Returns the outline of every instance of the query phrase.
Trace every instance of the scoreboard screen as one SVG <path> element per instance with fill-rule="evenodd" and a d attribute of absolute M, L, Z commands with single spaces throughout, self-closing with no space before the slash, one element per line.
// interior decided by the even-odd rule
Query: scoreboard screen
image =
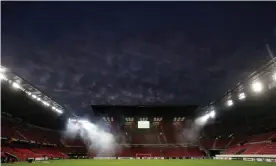
<path fill-rule="evenodd" d="M 150 128 L 150 122 L 148 121 L 138 121 L 138 129 L 146 129 Z"/>

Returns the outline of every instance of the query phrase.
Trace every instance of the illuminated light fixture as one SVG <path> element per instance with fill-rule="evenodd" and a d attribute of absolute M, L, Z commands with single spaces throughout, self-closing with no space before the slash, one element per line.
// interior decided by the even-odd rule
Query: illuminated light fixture
<path fill-rule="evenodd" d="M 55 111 L 61 114 L 64 112 L 62 110 L 56 109 Z"/>
<path fill-rule="evenodd" d="M 14 87 L 16 89 L 20 89 L 21 87 L 18 83 L 14 82 L 12 83 L 12 87 Z"/>
<path fill-rule="evenodd" d="M 233 105 L 233 103 L 234 105 L 233 100 L 229 99 L 229 101 L 228 99 L 226 105 L 229 107 Z"/>
<path fill-rule="evenodd" d="M 276 80 L 276 72 L 274 72 L 273 76 L 272 74 L 272 78 L 275 82 Z"/>
<path fill-rule="evenodd" d="M 86 124 L 91 123 L 87 120 L 78 120 L 79 123 Z"/>
<path fill-rule="evenodd" d="M 238 98 L 240 100 L 244 100 L 246 97 L 245 93 L 241 92 L 243 93 L 239 93 Z"/>
<path fill-rule="evenodd" d="M 56 108 L 54 106 L 50 108 L 54 109 L 52 110 L 56 110 Z"/>
<path fill-rule="evenodd" d="M 256 93 L 261 93 L 259 92 L 263 91 L 263 84 L 261 82 L 257 81 L 256 81 L 252 83 L 252 90 Z"/>
<path fill-rule="evenodd" d="M 215 118 L 216 113 L 214 112 L 216 111 L 212 110 L 209 115 L 211 118 Z"/>
<path fill-rule="evenodd" d="M 72 122 L 77 122 L 77 119 L 70 119 L 69 117 L 69 121 Z"/>
<path fill-rule="evenodd" d="M 0 70 L 1 73 L 3 73 L 7 70 L 3 67 L 1 67 Z"/>
<path fill-rule="evenodd" d="M 1 73 L 0 74 L 0 79 L 2 80 L 6 80 L 7 79 L 5 75 Z"/>
<path fill-rule="evenodd" d="M 47 103 L 49 102 L 43 101 L 43 103 L 45 106 L 49 106 L 51 104 Z"/>
<path fill-rule="evenodd" d="M 38 97 L 36 95 L 32 95 L 32 98 L 36 99 Z"/>
<path fill-rule="evenodd" d="M 205 114 L 202 118 L 202 121 L 205 122 L 209 119 L 210 115 L 208 113 L 206 116 Z"/>
<path fill-rule="evenodd" d="M 39 97 L 35 98 L 39 101 L 41 101 L 41 99 Z"/>

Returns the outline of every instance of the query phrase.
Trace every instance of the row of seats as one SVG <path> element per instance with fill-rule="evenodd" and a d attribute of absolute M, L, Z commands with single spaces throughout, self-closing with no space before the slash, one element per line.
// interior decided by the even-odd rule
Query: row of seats
<path fill-rule="evenodd" d="M 275 132 L 269 132 L 267 133 L 256 135 L 251 136 L 248 138 L 247 139 L 248 142 L 259 142 L 269 140 L 272 138 L 273 138 L 274 134 L 275 136 L 276 134 Z"/>
<path fill-rule="evenodd" d="M 35 148 L 37 149 L 32 149 L 32 151 L 38 154 L 42 154 L 48 156 L 46 157 L 56 158 L 54 157 L 59 158 L 67 158 L 67 155 L 63 154 L 65 153 L 60 152 L 60 150 L 52 148 Z"/>
<path fill-rule="evenodd" d="M 136 157 L 138 153 L 139 154 L 147 154 L 151 156 L 152 157 L 202 157 L 203 153 L 197 148 L 172 147 L 170 148 L 148 148 L 144 147 L 138 148 L 139 147 L 135 148 L 123 148 L 114 155 L 113 153 L 113 156 L 129 157 Z M 45 157 L 54 158 L 65 158 L 69 157 L 60 151 L 63 149 L 51 148 L 36 148 L 30 149 L 24 148 L 20 148 L 2 147 L 1 151 L 9 153 L 15 155 L 21 161 L 22 161 L 28 158 L 41 158 L 45 156 Z M 85 153 L 82 148 L 82 150 L 76 151 L 76 149 L 67 149 L 70 153 L 74 152 L 75 153 Z M 92 151 L 91 151 L 87 153 L 89 157 L 94 157 L 99 155 Z M 111 153 L 107 155 L 111 156 Z"/>
<path fill-rule="evenodd" d="M 276 154 L 276 143 L 256 143 L 254 144 L 250 143 L 246 143 L 248 144 L 240 145 L 235 145 L 230 147 L 224 151 L 224 154 L 239 154 L 237 153 L 244 154 Z"/>
<path fill-rule="evenodd" d="M 1 125 L 1 137 L 10 138 L 14 138 L 20 140 L 33 141 L 37 142 L 42 143 L 60 144 L 59 137 L 60 136 L 57 132 L 51 131 L 42 130 L 33 128 L 27 128 L 27 127 L 23 129 L 22 127 L 17 126 L 13 124 L 5 123 L 2 122 Z"/>
<path fill-rule="evenodd" d="M 201 152 L 198 148 L 194 147 L 195 148 L 177 147 L 159 148 L 158 147 L 154 148 L 142 147 L 137 147 L 133 148 L 123 148 L 118 152 L 114 155 L 116 156 L 127 157 L 138 157 L 136 156 L 143 157 L 150 157 L 148 156 L 155 157 L 200 157 L 204 156 L 203 152 Z M 90 152 L 89 155 L 90 157 L 94 155 L 96 155 L 92 152 Z"/>
<path fill-rule="evenodd" d="M 52 158 L 67 158 L 68 156 L 60 151 L 59 149 L 55 148 L 36 148 L 32 149 L 22 148 L 17 148 L 5 147 L 1 147 L 1 152 L 9 153 L 10 154 L 14 155 L 21 161 L 25 160 L 28 158 L 41 158 L 45 157 Z"/>
<path fill-rule="evenodd" d="M 245 141 L 248 143 L 255 143 L 269 141 L 275 139 L 276 135 L 276 133 L 274 132 L 268 132 L 270 133 L 265 133 L 257 135 L 250 136 L 248 137 L 244 136 L 240 136 L 232 138 L 226 138 L 208 139 L 201 139 L 200 141 L 200 145 L 207 149 L 224 149 L 228 147 L 236 147 L 236 145 L 240 143 Z"/>

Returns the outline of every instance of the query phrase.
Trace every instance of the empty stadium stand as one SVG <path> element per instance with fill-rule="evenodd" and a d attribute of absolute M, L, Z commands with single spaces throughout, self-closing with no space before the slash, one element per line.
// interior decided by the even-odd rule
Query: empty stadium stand
<path fill-rule="evenodd" d="M 66 139 L 62 137 L 62 133 L 57 131 L 41 128 L 31 125 L 27 125 L 22 129 L 20 122 L 8 118 L 2 117 L 1 126 L 2 126 L 1 135 L 3 140 L 7 142 L 1 147 L 1 151 L 15 155 L 20 161 L 25 160 L 28 158 L 39 158 L 43 157 L 54 158 L 67 158 L 69 154 L 75 154 L 77 153 L 86 154 L 90 157 L 94 157 L 98 155 L 96 152 L 86 150 L 85 145 L 79 138 L 75 139 Z M 276 132 L 265 133 L 246 137 L 244 136 L 238 136 L 230 138 L 202 139 L 199 141 L 201 146 L 207 149 L 225 149 L 223 153 L 226 154 L 276 154 L 276 143 L 271 141 L 275 138 Z M 179 139 L 177 139 L 177 133 L 182 134 L 176 130 L 173 130 L 173 125 L 163 125 L 160 130 L 152 130 L 136 131 L 118 134 L 117 140 L 124 144 L 129 143 L 129 144 L 160 145 L 165 145 L 171 143 L 175 144 L 179 143 Z M 153 147 L 149 146 L 133 147 L 122 147 L 117 153 L 112 155 L 124 157 L 135 157 L 139 154 L 150 155 L 152 157 L 201 157 L 205 154 L 197 147 L 161 146 Z M 25 148 L 13 146 L 9 143 L 19 140 L 32 142 L 36 144 L 51 145 L 55 145 L 46 147 L 45 146 Z"/>

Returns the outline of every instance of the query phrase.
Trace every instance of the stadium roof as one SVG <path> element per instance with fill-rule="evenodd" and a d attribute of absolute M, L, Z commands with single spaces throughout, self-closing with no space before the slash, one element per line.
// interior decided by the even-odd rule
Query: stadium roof
<path fill-rule="evenodd" d="M 102 116 L 123 117 L 142 117 L 140 116 L 147 117 L 162 117 L 165 121 L 166 119 L 171 120 L 175 117 L 192 117 L 195 115 L 195 111 L 198 106 L 193 105 L 173 106 L 126 106 L 124 105 L 118 106 L 98 105 L 93 105 L 91 106 L 93 111 L 96 116 Z"/>
<path fill-rule="evenodd" d="M 51 110 L 59 114 L 61 114 L 64 112 L 64 108 L 56 102 L 42 92 L 38 90 L 35 86 L 31 84 L 26 80 L 19 76 L 3 66 L 1 66 L 1 83 L 2 81 L 2 80 L 6 82 L 16 89 L 23 91 L 25 94 L 34 100 L 41 103 L 45 106 L 51 108 Z"/>
<path fill-rule="evenodd" d="M 64 121 L 68 119 L 68 117 L 67 113 L 61 114 L 57 114 L 57 113 L 53 111 L 49 111 L 49 108 L 37 102 L 31 98 L 27 97 L 25 93 L 21 91 L 16 90 L 10 86 L 7 82 L 2 82 L 1 85 L 1 115 L 4 115 L 11 116 L 14 118 L 18 119 L 18 118 L 22 120 L 22 122 L 40 126 L 43 127 L 53 129 L 62 129 L 64 125 Z"/>
<path fill-rule="evenodd" d="M 200 108 L 196 111 L 201 113 L 204 112 L 212 110 L 220 111 L 221 110 L 228 109 L 228 107 L 232 107 L 235 103 L 238 103 L 242 101 L 247 100 L 247 97 L 251 97 L 262 96 L 262 92 L 267 93 L 276 87 L 276 58 L 272 56 L 272 59 L 266 64 L 257 70 L 253 72 L 248 77 L 241 81 L 236 84 L 236 86 L 231 89 L 227 90 L 225 94 L 221 97 L 209 103 L 208 105 L 199 107 Z"/>

